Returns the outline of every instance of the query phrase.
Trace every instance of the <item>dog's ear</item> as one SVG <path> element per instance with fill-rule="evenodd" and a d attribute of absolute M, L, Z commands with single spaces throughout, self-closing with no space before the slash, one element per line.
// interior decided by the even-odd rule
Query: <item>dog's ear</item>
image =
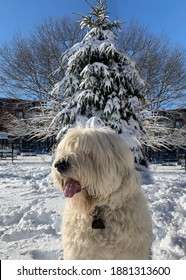
<path fill-rule="evenodd" d="M 128 200 L 137 195 L 140 191 L 140 177 L 138 173 L 135 169 L 128 169 L 126 173 L 126 168 L 125 170 L 122 177 L 120 186 L 110 194 L 108 198 L 107 203 L 111 209 L 115 209 L 119 207 L 123 204 L 123 202 Z"/>
<path fill-rule="evenodd" d="M 129 170 L 123 174 L 122 185 L 122 191 L 124 195 L 124 197 L 128 197 L 129 198 L 136 194 L 138 192 L 139 192 L 141 184 L 141 178 L 138 172 L 134 169 L 133 170 Z"/>

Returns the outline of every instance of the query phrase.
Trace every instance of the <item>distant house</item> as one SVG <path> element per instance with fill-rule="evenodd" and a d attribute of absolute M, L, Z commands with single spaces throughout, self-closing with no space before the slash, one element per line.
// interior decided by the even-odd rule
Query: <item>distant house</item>
<path fill-rule="evenodd" d="M 0 131 L 0 148 L 3 148 L 7 146 L 8 142 L 8 134 L 6 132 Z"/>
<path fill-rule="evenodd" d="M 177 128 L 179 129 L 180 128 L 184 127 L 186 124 L 186 108 L 179 108 L 181 109 L 167 110 L 162 110 L 154 111 L 153 114 L 159 116 L 159 122 L 163 124 L 168 127 Z"/>
<path fill-rule="evenodd" d="M 180 109 L 166 110 L 156 110 L 152 113 L 155 118 L 156 116 L 158 120 L 157 122 L 162 126 L 163 126 L 175 129 L 174 128 L 180 129 L 185 127 L 185 132 L 186 130 L 186 108 L 178 108 Z M 172 146 L 168 149 L 162 148 L 159 150 L 153 151 L 155 150 L 150 149 L 149 156 L 149 158 L 153 161 L 158 162 L 162 162 L 162 160 L 171 159 L 175 159 L 179 161 L 181 159 L 185 157 L 186 149 L 186 138 L 185 140 L 185 144 L 182 148 L 178 147 Z"/>
<path fill-rule="evenodd" d="M 9 135 L 9 140 L 11 140 L 11 136 L 12 136 L 10 132 L 7 132 L 6 124 L 8 121 L 10 116 L 14 116 L 18 119 L 25 119 L 30 116 L 32 115 L 36 115 L 39 113 L 41 104 L 44 105 L 46 101 L 34 100 L 28 100 L 9 98 L 0 98 L 0 130 L 2 134 L 0 135 Z M 38 151 L 42 151 L 50 149 L 49 148 L 48 140 L 40 142 L 42 141 L 29 140 L 25 138 L 21 137 L 21 138 L 14 139 L 13 142 L 18 150 L 19 149 L 31 148 Z M 1 143 L 4 145 L 8 145 L 8 138 L 6 139 L 0 139 L 0 145 Z"/>
<path fill-rule="evenodd" d="M 31 100 L 26 100 L 10 98 L 0 98 L 0 120 L 5 118 L 3 117 L 7 115 L 12 115 L 18 119 L 25 118 L 31 108 L 35 108 L 35 114 L 37 109 L 36 108 L 40 106 L 41 102 L 42 101 L 36 100 L 37 101 Z M 6 131 L 6 126 L 4 127 L 1 121 L 0 124 L 0 131 Z"/>

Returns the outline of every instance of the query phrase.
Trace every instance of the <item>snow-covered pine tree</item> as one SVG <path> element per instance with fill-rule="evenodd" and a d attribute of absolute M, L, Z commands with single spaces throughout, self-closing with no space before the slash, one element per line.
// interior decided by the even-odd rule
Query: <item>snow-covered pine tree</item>
<path fill-rule="evenodd" d="M 54 119 L 51 126 L 59 131 L 58 138 L 61 138 L 62 134 L 70 127 L 74 126 L 78 121 L 84 125 L 91 126 L 104 125 L 109 126 L 127 140 L 134 154 L 136 162 L 140 162 L 143 158 L 142 151 L 139 138 L 145 135 L 139 122 L 140 101 L 143 97 L 144 83 L 140 77 L 133 61 L 118 51 L 114 44 L 116 39 L 114 29 L 120 29 L 120 23 L 117 21 L 110 22 L 108 17 L 106 1 L 97 0 L 97 6 L 92 5 L 87 1 L 93 10 L 86 16 L 82 16 L 82 20 L 80 24 L 82 28 L 87 27 L 88 31 L 82 42 L 78 43 L 68 50 L 62 57 L 62 64 L 66 66 L 66 74 L 62 81 L 56 84 L 55 88 L 53 89 L 52 94 L 63 96 L 63 102 L 62 109 Z"/>

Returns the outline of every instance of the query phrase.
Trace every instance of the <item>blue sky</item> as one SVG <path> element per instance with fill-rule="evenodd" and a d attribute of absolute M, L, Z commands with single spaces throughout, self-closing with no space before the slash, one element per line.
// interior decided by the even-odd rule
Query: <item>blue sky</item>
<path fill-rule="evenodd" d="M 173 44 L 178 44 L 186 48 L 186 0 L 108 0 L 108 11 L 110 12 L 110 16 L 112 20 L 118 17 L 120 21 L 128 21 L 133 18 L 143 25 L 147 25 L 149 30 L 153 33 L 159 35 L 163 32 L 167 34 Z M 78 12 L 85 14 L 91 10 L 85 0 L 0 0 L 0 44 L 11 39 L 14 33 L 19 30 L 26 35 L 30 33 L 33 29 L 33 26 L 49 16 L 58 17 L 65 15 L 72 15 L 72 12 Z M 88 0 L 93 4 L 96 0 Z"/>

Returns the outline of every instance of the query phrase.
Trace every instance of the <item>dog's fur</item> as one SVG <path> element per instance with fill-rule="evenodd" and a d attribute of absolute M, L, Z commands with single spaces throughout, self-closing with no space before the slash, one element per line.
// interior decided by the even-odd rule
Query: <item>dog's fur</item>
<path fill-rule="evenodd" d="M 126 142 L 112 130 L 107 128 L 75 128 L 69 130 L 57 147 L 55 159 L 52 167 L 52 171 L 55 183 L 62 189 L 68 198 L 63 215 L 62 228 L 62 234 L 64 253 L 63 258 L 72 260 L 81 259 L 149 259 L 150 255 L 151 239 L 152 235 L 151 220 L 147 203 L 140 186 L 140 179 L 138 173 L 135 169 L 132 154 Z M 98 215 L 106 228 L 92 228 L 92 221 L 96 211 L 99 208 Z M 71 192 L 75 183 L 78 193 Z M 57 166 L 62 162 L 63 164 L 62 168 Z"/>

